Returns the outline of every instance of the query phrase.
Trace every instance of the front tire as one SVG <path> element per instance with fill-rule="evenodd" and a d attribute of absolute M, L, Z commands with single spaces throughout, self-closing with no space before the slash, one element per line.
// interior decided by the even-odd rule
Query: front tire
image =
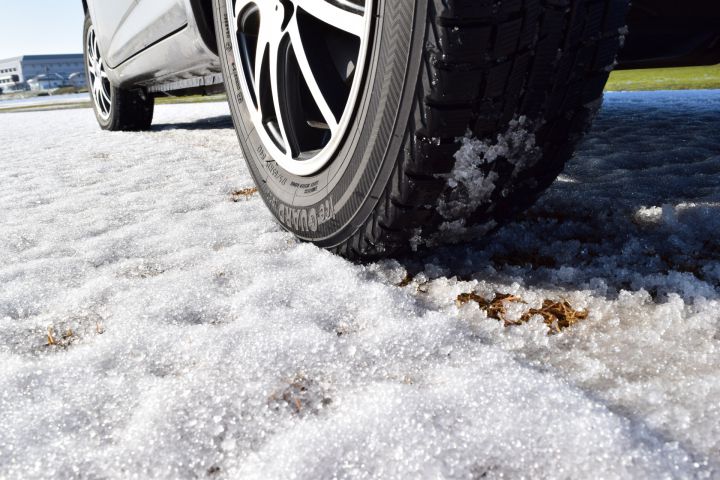
<path fill-rule="evenodd" d="M 100 50 L 91 18 L 88 13 L 85 18 L 84 29 L 84 52 L 86 77 L 91 95 L 93 107 L 98 123 L 102 129 L 112 131 L 130 131 L 147 130 L 151 126 L 154 110 L 154 98 L 141 88 L 131 89 L 122 89 L 113 85 L 106 72 L 106 65 Z"/>
<path fill-rule="evenodd" d="M 472 239 L 494 229 L 531 204 L 557 177 L 600 106 L 602 93 L 618 49 L 628 0 L 504 0 L 469 2 L 465 0 L 356 0 L 324 3 L 325 11 L 311 11 L 308 0 L 284 0 L 275 22 L 277 50 L 262 38 L 268 34 L 255 14 L 263 8 L 258 0 L 214 0 L 216 27 L 231 110 L 245 158 L 266 204 L 284 227 L 302 239 L 355 259 L 382 256 L 441 243 Z M 341 79 L 352 63 L 354 76 L 347 86 L 348 95 L 332 117 L 314 92 L 330 85 L 329 76 Z M 358 23 L 369 20 L 367 31 L 349 27 L 347 20 L 333 26 L 334 19 L 346 15 L 338 9 L 356 12 Z M 335 141 L 335 148 L 317 170 L 302 162 L 326 151 Z M 357 45 L 359 37 L 360 54 L 336 56 L 340 44 Z M 278 80 L 303 62 L 292 82 L 284 90 Z M 273 73 L 272 63 L 273 51 L 289 52 Z M 312 128 L 327 128 L 326 137 L 311 137 Z M 300 111 L 300 135 L 289 132 Z M 286 34 L 304 23 L 305 32 Z M 358 96 L 351 95 L 354 85 L 360 84 Z M 304 142 L 313 149 L 304 153 Z M 266 75 L 270 82 L 256 81 Z"/>

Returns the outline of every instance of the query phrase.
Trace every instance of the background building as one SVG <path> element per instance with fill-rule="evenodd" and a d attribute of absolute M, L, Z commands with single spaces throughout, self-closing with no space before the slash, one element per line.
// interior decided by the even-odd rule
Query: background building
<path fill-rule="evenodd" d="M 38 79 L 34 84 L 40 86 L 32 88 L 45 89 L 44 85 L 51 89 L 55 87 L 58 75 L 65 81 L 59 86 L 68 85 L 76 86 L 68 80 L 71 75 L 82 72 L 84 79 L 84 59 L 82 54 L 61 54 L 59 55 L 27 55 L 8 59 L 0 60 L 0 87 L 6 92 L 28 89 L 29 82 L 39 76 L 51 76 L 54 81 L 47 81 L 47 77 Z M 77 74 L 72 78 L 77 79 Z"/>

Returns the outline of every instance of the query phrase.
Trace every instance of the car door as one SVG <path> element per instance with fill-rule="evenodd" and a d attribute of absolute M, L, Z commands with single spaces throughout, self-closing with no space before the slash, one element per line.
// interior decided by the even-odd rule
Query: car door
<path fill-rule="evenodd" d="M 93 0 L 89 6 L 100 42 L 108 67 L 114 68 L 136 54 L 151 46 L 169 35 L 185 27 L 188 22 L 188 14 L 184 0 Z"/>
<path fill-rule="evenodd" d="M 116 58 L 113 54 L 112 49 L 114 35 L 125 22 L 127 18 L 137 4 L 137 0 L 114 0 L 110 1 L 102 0 L 88 0 L 88 6 L 99 44 L 104 58 L 108 64 L 113 66 L 117 64 Z"/>

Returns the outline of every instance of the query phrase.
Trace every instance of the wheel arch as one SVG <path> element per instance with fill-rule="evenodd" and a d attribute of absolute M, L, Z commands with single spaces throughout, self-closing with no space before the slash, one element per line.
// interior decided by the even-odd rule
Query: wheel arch
<path fill-rule="evenodd" d="M 713 65 L 720 62 L 720 3 L 703 0 L 685 0 L 681 2 L 674 0 L 633 0 L 627 19 L 629 33 L 626 44 L 619 57 L 620 69 L 694 66 L 701 65 Z"/>
<path fill-rule="evenodd" d="M 215 33 L 215 25 L 213 15 L 212 0 L 189 0 L 192 15 L 193 15 L 198 30 L 203 41 L 210 50 L 217 55 L 218 52 L 217 41 Z"/>

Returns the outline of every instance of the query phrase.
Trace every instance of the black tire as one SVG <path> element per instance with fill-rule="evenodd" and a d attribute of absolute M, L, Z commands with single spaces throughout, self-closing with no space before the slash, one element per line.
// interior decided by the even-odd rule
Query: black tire
<path fill-rule="evenodd" d="M 231 110 L 245 158 L 266 204 L 284 227 L 301 238 L 351 258 L 368 258 L 403 253 L 421 246 L 470 239 L 489 232 L 531 205 L 561 171 L 601 105 L 602 93 L 620 46 L 628 0 L 379 0 L 376 4 L 373 47 L 350 133 L 332 164 L 316 175 L 300 178 L 284 170 L 270 157 L 250 122 L 233 54 L 225 0 L 214 0 L 216 27 Z M 469 133 L 478 140 L 462 139 Z"/>
<path fill-rule="evenodd" d="M 144 88 L 122 89 L 115 86 L 109 80 L 105 80 L 109 100 L 109 108 L 105 107 L 106 115 L 102 114 L 102 107 L 98 104 L 98 100 L 93 93 L 93 88 L 91 84 L 91 77 L 88 47 L 88 36 L 92 23 L 90 16 L 86 14 L 83 33 L 83 39 L 86 77 L 88 80 L 94 112 L 99 125 L 103 130 L 114 131 L 137 131 L 150 129 L 154 111 L 154 99 Z"/>

